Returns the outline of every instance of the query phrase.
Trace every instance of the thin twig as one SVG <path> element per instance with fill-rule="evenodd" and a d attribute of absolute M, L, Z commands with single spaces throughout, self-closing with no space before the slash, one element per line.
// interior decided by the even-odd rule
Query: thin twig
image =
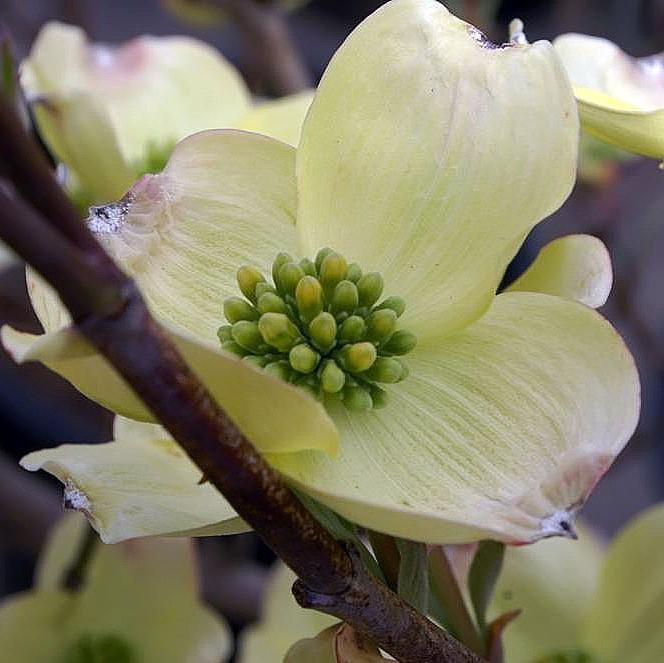
<path fill-rule="evenodd" d="M 358 556 L 341 545 L 308 512 L 196 378 L 159 325 L 153 320 L 134 282 L 111 261 L 84 225 L 76 219 L 62 191 L 43 175 L 46 166 L 38 150 L 26 146 L 30 139 L 18 122 L 12 121 L 13 109 L 2 99 L 0 103 L 0 132 L 7 129 L 15 135 L 0 138 L 0 157 L 11 166 L 15 187 L 29 199 L 40 199 L 39 211 L 31 209 L 8 184 L 0 188 L 0 236 L 53 285 L 69 310 L 80 332 L 100 351 L 167 429 L 208 479 L 300 579 L 294 589 L 301 605 L 327 611 L 349 622 L 355 629 L 403 663 L 432 663 L 480 660 L 474 654 L 413 609 L 364 570 Z M 43 193 L 32 188 L 47 180 L 51 205 L 44 205 Z M 59 242 L 58 251 L 46 251 L 41 236 Z M 90 283 L 102 286 L 100 294 Z"/>

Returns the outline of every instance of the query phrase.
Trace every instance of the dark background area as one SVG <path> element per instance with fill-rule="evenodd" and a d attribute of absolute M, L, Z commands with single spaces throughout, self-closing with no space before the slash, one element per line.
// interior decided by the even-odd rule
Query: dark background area
<path fill-rule="evenodd" d="M 545 242 L 564 234 L 586 232 L 599 236 L 608 246 L 614 263 L 615 281 L 613 292 L 603 312 L 621 332 L 637 360 L 643 387 L 642 419 L 637 434 L 594 493 L 583 516 L 608 536 L 639 510 L 664 497 L 664 297 L 664 177 L 653 160 L 635 159 L 607 166 L 601 181 L 580 182 L 562 209 L 537 228 L 509 271 L 513 276 L 526 266 Z M 33 561 L 50 524 L 57 516 L 59 487 L 44 475 L 36 477 L 18 470 L 15 461 L 27 452 L 62 442 L 92 442 L 109 440 L 111 415 L 77 394 L 72 387 L 39 365 L 15 366 L 3 353 L 0 357 L 0 591 L 0 596 L 29 586 Z M 635 56 L 664 51 L 664 0 L 507 0 L 495 3 L 493 18 L 482 15 L 479 2 L 458 0 L 446 4 L 457 13 L 476 20 L 494 42 L 506 39 L 508 21 L 515 17 L 523 18 L 530 41 L 573 31 L 608 37 Z M 243 69 L 243 46 L 236 27 L 191 29 L 165 12 L 157 0 L 0 0 L 0 18 L 11 30 L 19 56 L 25 56 L 38 30 L 48 20 L 57 18 L 82 25 L 93 40 L 114 43 L 142 34 L 190 34 L 215 45 L 229 59 Z M 271 558 L 251 534 L 203 542 L 203 563 L 208 598 L 238 626 L 254 617 L 259 601 L 265 565 Z M 319 78 L 334 51 L 354 26 L 382 2 L 372 1 L 315 0 L 288 18 L 293 40 L 314 80 Z M 28 304 L 22 267 L 14 267 L 0 275 L 0 321 L 30 332 L 40 329 Z M 19 537 L 15 535 L 17 523 L 21 524 Z"/>

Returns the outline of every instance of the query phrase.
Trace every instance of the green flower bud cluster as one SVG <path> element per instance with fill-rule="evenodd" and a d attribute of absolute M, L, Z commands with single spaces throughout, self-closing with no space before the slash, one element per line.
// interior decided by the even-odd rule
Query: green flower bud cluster
<path fill-rule="evenodd" d="M 138 658 L 133 649 L 125 640 L 115 635 L 85 635 L 81 637 L 67 649 L 62 663 L 138 663 Z"/>
<path fill-rule="evenodd" d="M 352 410 L 366 410 L 385 406 L 387 394 L 381 385 L 401 382 L 409 373 L 401 358 L 415 347 L 416 339 L 412 333 L 397 328 L 397 321 L 406 308 L 401 297 L 389 297 L 380 301 L 383 290 L 383 279 L 379 273 L 363 273 L 357 264 L 348 264 L 344 257 L 327 247 L 318 252 L 315 262 L 306 258 L 298 262 L 286 253 L 280 253 L 273 262 L 270 283 L 255 267 L 243 266 L 237 271 L 237 282 L 243 297 L 231 297 L 224 302 L 224 315 L 229 324 L 219 327 L 218 334 L 223 349 L 279 378 L 302 387 L 321 400 L 336 398 Z"/>

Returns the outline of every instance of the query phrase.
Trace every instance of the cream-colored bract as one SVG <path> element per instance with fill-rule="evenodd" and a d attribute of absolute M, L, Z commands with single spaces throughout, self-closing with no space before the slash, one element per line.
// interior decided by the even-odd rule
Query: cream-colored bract
<path fill-rule="evenodd" d="M 66 572 L 74 561 L 82 540 L 85 522 L 78 514 L 68 516 L 57 526 L 39 564 L 36 585 L 32 591 L 12 596 L 0 603 L 0 650 L 5 661 L 64 661 L 68 651 L 83 638 L 101 638 L 110 636 L 127 644 L 137 661 L 145 663 L 161 663 L 168 660 L 196 663 L 217 663 L 229 655 L 231 638 L 228 626 L 199 602 L 196 572 L 191 542 L 184 539 L 174 540 L 146 539 L 112 546 L 98 545 L 90 561 L 83 587 L 75 593 L 63 590 L 62 583 Z"/>
<path fill-rule="evenodd" d="M 50 148 L 71 170 L 72 187 L 89 203 L 108 202 L 120 198 L 140 175 L 160 167 L 178 140 L 203 129 L 259 125 L 259 131 L 296 145 L 312 93 L 307 92 L 284 99 L 280 103 L 268 102 L 252 105 L 249 91 L 235 68 L 209 45 L 187 37 L 140 37 L 117 47 L 89 43 L 83 31 L 76 27 L 52 21 L 41 30 L 28 58 L 21 65 L 21 82 L 30 99 L 35 102 L 36 118 Z"/>
<path fill-rule="evenodd" d="M 554 42 L 555 48 L 562 61 L 573 84 L 584 129 L 595 136 L 622 149 L 657 158 L 664 158 L 664 53 L 636 59 L 626 54 L 615 44 L 605 39 L 573 33 L 559 36 Z"/>
<path fill-rule="evenodd" d="M 603 545 L 588 529 L 580 528 L 580 541 L 546 541 L 527 547 L 507 550 L 503 572 L 497 586 L 491 612 L 493 618 L 508 610 L 521 609 L 522 613 L 505 632 L 506 660 L 516 663 L 529 663 L 563 651 L 585 651 L 604 663 L 651 663 L 664 658 L 664 632 L 660 626 L 664 608 L 664 571 L 661 564 L 661 550 L 664 543 L 664 505 L 658 505 L 644 512 L 627 525 L 603 552 Z"/>
<path fill-rule="evenodd" d="M 586 304 L 601 305 L 611 285 L 611 266 L 599 240 L 574 236 L 547 247 L 512 291 L 496 296 L 497 285 L 530 228 L 563 203 L 574 182 L 579 123 L 571 86 L 551 45 L 544 42 L 490 48 L 475 29 L 454 17 L 436 0 L 392 0 L 352 32 L 330 63 L 308 114 L 299 150 L 257 134 L 234 131 L 205 131 L 180 142 L 163 173 L 137 183 L 110 225 L 94 220 L 99 237 L 140 286 L 154 314 L 164 322 L 188 360 L 228 412 L 287 480 L 354 521 L 377 530 L 430 543 L 471 541 L 489 537 L 511 543 L 567 534 L 569 521 L 633 433 L 639 413 L 639 382 L 632 358 L 615 330 Z M 409 357 L 410 378 L 390 387 L 386 409 L 352 414 L 341 407 L 326 410 L 309 396 L 213 348 L 224 299 L 234 293 L 236 268 L 248 264 L 265 271 L 279 250 L 310 259 L 320 247 L 331 246 L 368 271 L 383 271 L 387 293 L 406 299 L 405 325 L 417 333 L 419 344 Z M 148 418 L 128 388 L 64 323 L 55 299 L 31 278 L 31 298 L 48 334 L 34 339 L 5 328 L 2 341 L 17 359 L 41 359 L 91 397 L 128 416 Z M 63 451 L 39 451 L 39 465 L 45 467 Z M 95 481 L 83 462 L 68 478 L 78 486 L 77 474 Z M 171 533 L 182 528 L 163 519 L 160 526 Z M 146 524 L 126 523 L 133 535 Z M 77 449 L 67 449 L 70 467 Z"/>

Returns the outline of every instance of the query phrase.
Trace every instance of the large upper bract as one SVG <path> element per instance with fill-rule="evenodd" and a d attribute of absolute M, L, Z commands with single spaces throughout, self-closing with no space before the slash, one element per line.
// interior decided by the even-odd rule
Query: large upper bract
<path fill-rule="evenodd" d="M 99 239 L 139 284 L 154 314 L 164 323 L 188 362 L 247 436 L 289 482 L 361 525 L 419 541 L 450 542 L 491 538 L 520 543 L 567 532 L 570 518 L 631 436 L 638 418 L 639 384 L 632 358 L 614 329 L 591 308 L 604 303 L 611 285 L 611 266 L 602 242 L 585 236 L 566 237 L 545 248 L 528 272 L 505 293 L 495 294 L 506 267 L 530 230 L 563 203 L 574 183 L 578 128 L 574 96 L 561 64 L 548 42 L 491 47 L 474 28 L 454 17 L 435 0 L 395 0 L 387 3 L 352 33 L 330 62 L 308 115 L 298 150 L 261 135 L 234 131 L 205 131 L 180 142 L 163 173 L 141 179 L 122 204 L 93 220 Z M 321 404 L 303 391 L 221 351 L 216 338 L 224 299 L 236 294 L 235 273 L 242 264 L 266 269 L 279 251 L 310 258 L 326 245 L 385 278 L 385 291 L 407 301 L 402 323 L 419 337 L 409 358 L 410 377 L 390 388 L 387 408 L 359 413 Z M 86 512 L 107 541 L 146 534 L 237 530 L 233 512 L 209 486 L 197 486 L 194 467 L 158 427 L 117 426 L 115 442 L 100 446 L 69 445 L 32 454 L 22 461 L 30 469 L 45 468 L 87 499 Z M 72 328 L 53 294 L 30 273 L 29 293 L 47 334 L 35 337 L 4 328 L 3 343 L 18 360 L 42 360 L 89 396 L 126 417 L 147 421 L 151 414 L 109 366 Z"/>

